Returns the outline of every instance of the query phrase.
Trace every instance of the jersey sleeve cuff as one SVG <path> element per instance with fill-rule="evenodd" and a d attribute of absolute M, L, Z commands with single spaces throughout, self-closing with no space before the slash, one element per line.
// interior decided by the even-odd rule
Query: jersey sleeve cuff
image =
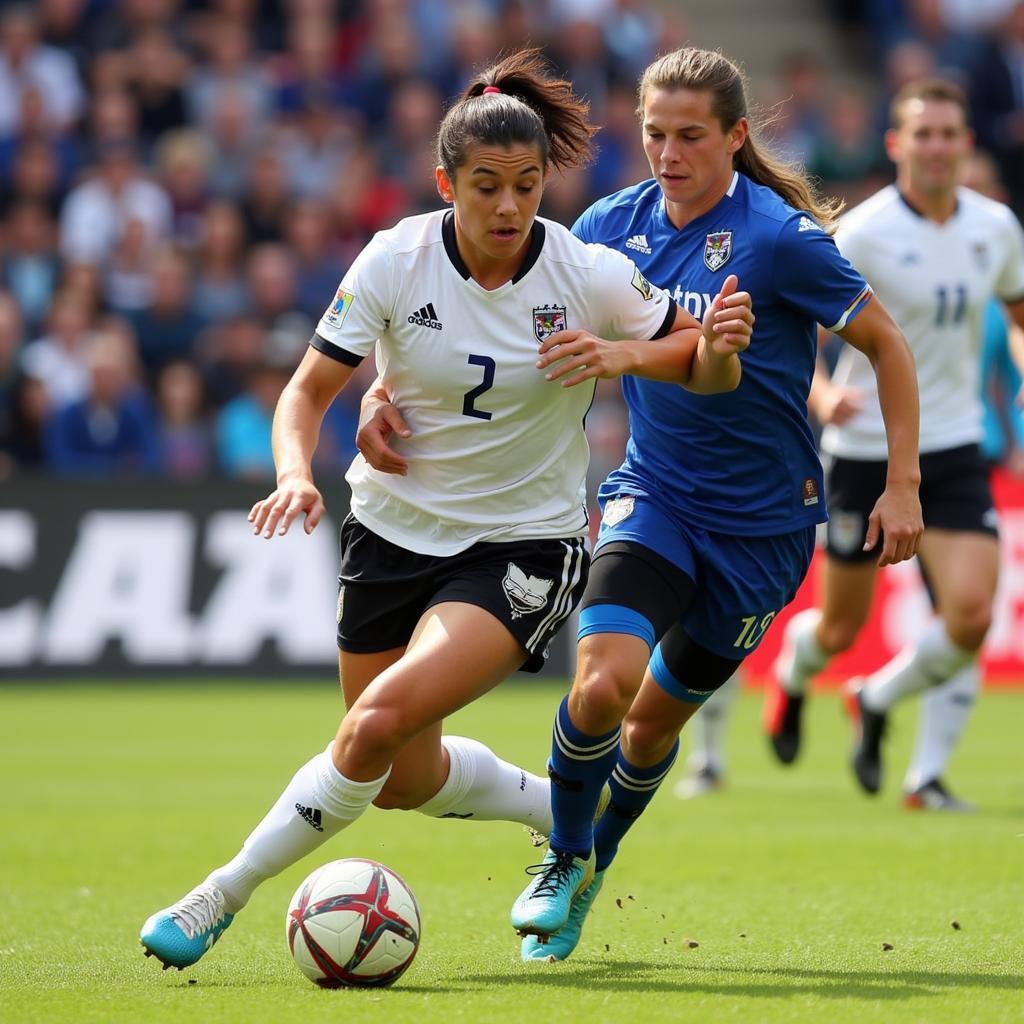
<path fill-rule="evenodd" d="M 309 343 L 312 348 L 325 355 L 343 364 L 353 367 L 359 367 L 364 357 L 351 352 L 332 343 L 315 332 Z"/>
<path fill-rule="evenodd" d="M 663 322 L 651 340 L 656 340 L 666 336 L 670 333 L 676 318 L 677 307 L 675 301 L 670 299 L 667 305 L 666 313 Z"/>
<path fill-rule="evenodd" d="M 866 285 L 849 306 L 844 311 L 839 320 L 833 325 L 825 327 L 830 333 L 837 333 L 847 326 L 857 315 L 872 297 L 873 293 L 872 289 Z"/>

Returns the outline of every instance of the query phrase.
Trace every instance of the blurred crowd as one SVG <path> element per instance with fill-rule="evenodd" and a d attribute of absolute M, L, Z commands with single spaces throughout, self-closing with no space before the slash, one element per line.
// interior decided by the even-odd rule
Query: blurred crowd
<path fill-rule="evenodd" d="M 46 472 L 73 475 L 154 474 L 176 479 L 271 476 L 270 427 L 274 404 L 348 264 L 374 232 L 407 215 L 439 207 L 433 181 L 434 135 L 443 111 L 475 70 L 512 45 L 537 44 L 589 99 L 601 132 L 594 166 L 551 181 L 541 213 L 569 224 L 596 197 L 648 176 L 634 118 L 636 77 L 656 54 L 687 43 L 686 6 L 635 0 L 43 0 L 0 2 L 0 476 Z M 821 178 L 825 189 L 854 202 L 892 178 L 881 144 L 887 98 L 903 81 L 937 69 L 959 76 L 975 102 L 979 140 L 992 154 L 1017 210 L 1024 208 L 1024 176 L 1017 165 L 1024 140 L 1024 4 L 1003 0 L 833 0 L 829 16 L 839 20 L 865 68 L 882 67 L 862 92 L 837 76 L 827 54 L 793 51 L 779 65 L 777 94 L 755 97 L 771 115 L 773 143 Z M 341 473 L 352 457 L 358 400 L 374 369 L 365 365 L 328 414 L 317 455 L 318 468 Z M 603 388 L 589 419 L 596 479 L 621 458 L 626 426 L 616 387 Z"/>

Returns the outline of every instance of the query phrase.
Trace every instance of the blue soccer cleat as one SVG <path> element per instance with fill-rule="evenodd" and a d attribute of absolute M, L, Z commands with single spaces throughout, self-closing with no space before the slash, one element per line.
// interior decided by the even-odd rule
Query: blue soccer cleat
<path fill-rule="evenodd" d="M 148 956 L 156 956 L 163 964 L 165 969 L 176 967 L 180 970 L 197 962 L 217 941 L 235 916 L 224 911 L 225 899 L 220 889 L 210 882 L 204 882 L 173 905 L 152 915 L 142 926 L 140 940 Z"/>
<path fill-rule="evenodd" d="M 585 860 L 566 851 L 555 851 L 549 848 L 542 863 L 527 869 L 527 873 L 535 876 L 513 905 L 510 916 L 512 925 L 520 935 L 551 935 L 566 924 L 572 903 L 590 884 L 594 876 L 595 858 L 593 850 Z"/>
<path fill-rule="evenodd" d="M 522 961 L 547 960 L 561 961 L 568 958 L 579 943 L 584 922 L 591 907 L 603 884 L 605 870 L 595 871 L 592 882 L 573 902 L 565 925 L 560 929 L 543 940 L 533 933 L 524 937 L 521 944 L 521 957 Z"/>

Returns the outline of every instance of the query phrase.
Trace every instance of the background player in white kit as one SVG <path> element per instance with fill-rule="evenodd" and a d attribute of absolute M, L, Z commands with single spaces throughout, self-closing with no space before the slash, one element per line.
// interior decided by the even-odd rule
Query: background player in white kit
<path fill-rule="evenodd" d="M 477 77 L 443 119 L 438 138 L 437 191 L 455 209 L 411 218 L 376 236 L 347 272 L 274 416 L 274 452 L 279 486 L 249 513 L 256 534 L 283 534 L 301 513 L 309 533 L 325 512 L 310 466 L 323 414 L 359 363 L 376 346 L 381 385 L 406 416 L 412 436 L 395 442 L 407 472 L 380 473 L 358 456 L 348 472 L 353 509 L 343 526 L 338 622 L 339 666 L 348 712 L 329 747 L 300 769 L 236 857 L 172 906 L 151 916 L 142 928 L 142 944 L 168 966 L 188 967 L 212 946 L 259 885 L 350 824 L 370 805 L 418 810 L 429 815 L 515 820 L 550 830 L 548 783 L 505 763 L 477 741 L 441 736 L 441 721 L 519 668 L 538 669 L 548 641 L 579 601 L 587 575 L 585 484 L 588 450 L 582 424 L 598 379 L 632 373 L 710 393 L 733 389 L 741 378 L 737 353 L 748 345 L 753 318 L 748 297 L 730 276 L 702 326 L 614 250 L 584 244 L 558 223 L 536 219 L 546 170 L 586 163 L 594 130 L 568 82 L 548 80 L 537 52 L 514 54 Z"/>
<path fill-rule="evenodd" d="M 990 624 L 999 566 L 997 524 L 985 464 L 977 448 L 982 426 L 977 373 L 983 318 L 992 295 L 1004 301 L 1015 323 L 1024 324 L 1024 234 L 1010 209 L 957 185 L 972 144 L 965 99 L 959 87 L 943 80 L 925 80 L 907 86 L 894 98 L 886 147 L 897 168 L 897 180 L 843 217 L 835 241 L 875 290 L 904 331 L 917 362 L 921 408 L 921 498 L 925 527 L 919 555 L 937 613 L 920 638 L 865 680 L 851 681 L 860 722 L 852 767 L 863 790 L 875 794 L 881 785 L 881 745 L 888 708 L 907 694 L 935 687 L 924 705 L 918 746 L 905 782 L 909 806 L 962 810 L 940 778 L 966 723 L 979 684 L 978 653 Z M 829 506 L 822 609 L 809 609 L 790 620 L 774 671 L 779 687 L 769 694 L 766 722 L 775 753 L 787 764 L 798 755 L 802 702 L 809 679 L 854 642 L 869 614 L 876 570 L 872 554 L 862 550 L 867 512 L 886 479 L 884 433 L 870 365 L 857 351 L 844 348 L 831 382 L 819 371 L 809 401 L 813 413 L 826 425 L 821 447 L 832 459 L 826 490 Z"/>

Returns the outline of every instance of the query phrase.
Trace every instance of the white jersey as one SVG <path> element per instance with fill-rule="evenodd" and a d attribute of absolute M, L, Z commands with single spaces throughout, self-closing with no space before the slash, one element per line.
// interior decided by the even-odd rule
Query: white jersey
<path fill-rule="evenodd" d="M 881 190 L 842 218 L 835 238 L 839 248 L 866 280 L 902 329 L 916 361 L 921 409 L 920 452 L 935 452 L 981 440 L 981 409 L 978 376 L 984 309 L 994 296 L 1010 303 L 1024 298 L 1024 233 L 1010 209 L 967 189 L 957 189 L 957 211 L 942 225 L 916 213 L 893 184 Z M 844 346 L 833 376 L 833 383 L 862 390 L 865 399 L 863 410 L 840 426 L 829 425 L 822 434 L 822 450 L 840 457 L 865 460 L 886 459 L 887 448 L 875 377 L 868 359 L 851 346 Z"/>
<path fill-rule="evenodd" d="M 527 257 L 513 281 L 487 291 L 471 277 L 457 250 L 452 213 L 440 211 L 403 220 L 392 229 L 378 233 L 353 263 L 319 325 L 312 344 L 321 352 L 355 365 L 376 345 L 377 366 L 389 394 L 409 425 L 412 437 L 388 442 L 409 461 L 406 477 L 378 472 L 357 455 L 345 477 L 352 489 L 352 512 L 360 522 L 389 541 L 422 554 L 452 555 L 478 542 L 582 536 L 586 530 L 585 475 L 590 454 L 582 425 L 594 395 L 594 381 L 566 389 L 536 368 L 539 342 L 561 329 L 585 329 L 608 340 L 656 338 L 670 331 L 677 309 L 668 294 L 650 285 L 626 256 L 602 246 L 582 243 L 560 224 L 537 218 Z"/>

